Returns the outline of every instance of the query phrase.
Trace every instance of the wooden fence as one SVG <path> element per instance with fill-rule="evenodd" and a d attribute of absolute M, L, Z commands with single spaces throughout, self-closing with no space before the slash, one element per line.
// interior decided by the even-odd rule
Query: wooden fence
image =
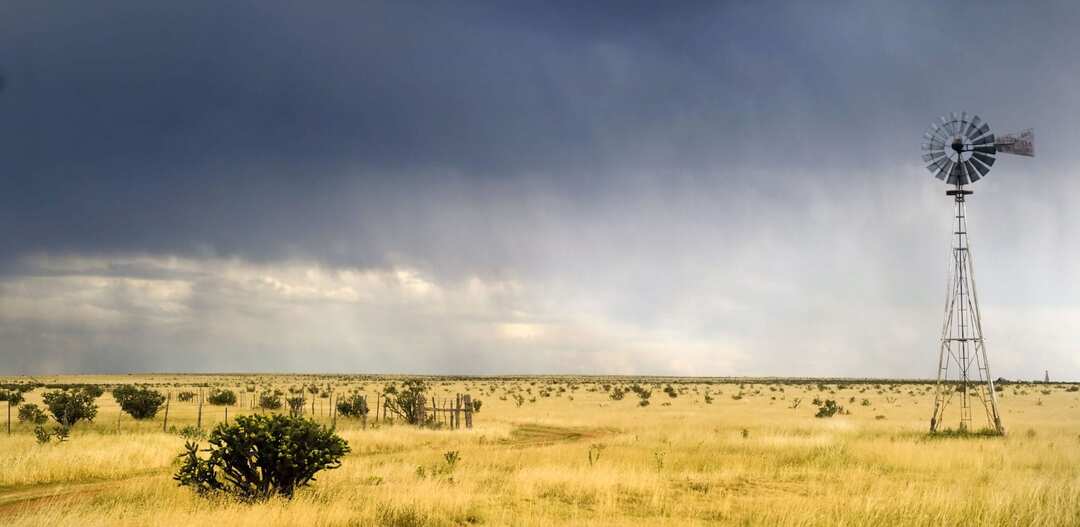
<path fill-rule="evenodd" d="M 472 428 L 474 408 L 473 400 L 470 394 L 455 394 L 454 398 L 449 398 L 439 401 L 435 396 L 425 397 L 417 401 L 413 412 L 417 419 L 417 426 L 444 426 L 450 429 Z M 374 408 L 369 403 L 366 395 L 361 395 L 369 409 L 368 415 L 361 416 L 362 425 L 366 428 L 373 409 L 374 411 L 373 423 L 392 422 L 405 419 L 391 404 L 390 400 L 377 393 Z M 331 391 L 326 398 L 317 398 L 312 395 L 309 407 L 306 402 L 298 408 L 301 413 L 309 411 L 312 418 L 327 416 L 336 427 L 337 417 L 337 403 L 341 396 Z M 246 407 L 252 411 L 260 411 L 259 400 L 264 392 L 239 392 L 236 404 L 232 405 L 239 408 Z M 204 400 L 205 392 L 203 388 L 195 388 L 197 390 L 188 403 L 198 405 L 197 427 L 202 428 Z M 164 409 L 163 430 L 167 429 L 170 407 L 173 397 L 170 389 Z M 228 405 L 224 405 L 224 421 L 228 423 Z M 288 404 L 283 402 L 283 411 L 290 411 Z"/>

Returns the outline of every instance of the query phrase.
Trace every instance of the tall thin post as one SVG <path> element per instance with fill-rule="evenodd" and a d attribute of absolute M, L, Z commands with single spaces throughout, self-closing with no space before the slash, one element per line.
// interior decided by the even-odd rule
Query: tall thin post
<path fill-rule="evenodd" d="M 164 413 L 163 422 L 163 432 L 167 432 L 167 424 L 170 404 L 171 402 L 171 391 L 169 391 L 167 397 L 166 405 Z"/>

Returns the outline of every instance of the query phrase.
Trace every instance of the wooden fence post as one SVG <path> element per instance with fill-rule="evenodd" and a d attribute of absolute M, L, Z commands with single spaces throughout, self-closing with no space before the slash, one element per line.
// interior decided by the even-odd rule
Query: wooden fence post
<path fill-rule="evenodd" d="M 472 402 L 470 393 L 463 396 L 463 401 L 465 409 L 465 425 L 467 429 L 472 429 Z"/>
<path fill-rule="evenodd" d="M 171 400 L 171 391 L 169 391 L 167 399 L 163 422 L 163 432 L 167 432 L 167 423 L 169 411 Z"/>
<path fill-rule="evenodd" d="M 461 394 L 456 394 L 455 408 L 454 417 L 454 429 L 459 429 L 461 426 L 462 399 Z"/>
<path fill-rule="evenodd" d="M 202 414 L 203 402 L 203 396 L 202 389 L 200 386 L 199 393 L 199 404 L 198 409 L 197 428 L 201 429 Z"/>

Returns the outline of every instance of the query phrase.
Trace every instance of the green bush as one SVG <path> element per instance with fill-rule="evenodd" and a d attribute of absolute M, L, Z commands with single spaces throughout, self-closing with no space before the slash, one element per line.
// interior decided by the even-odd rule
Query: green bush
<path fill-rule="evenodd" d="M 235 405 L 237 402 L 237 396 L 232 390 L 225 389 L 221 390 L 215 390 L 211 391 L 207 398 L 209 404 L 218 406 Z"/>
<path fill-rule="evenodd" d="M 339 399 L 336 405 L 338 414 L 347 417 L 365 417 L 370 412 L 365 397 L 357 392 L 353 394 Z"/>
<path fill-rule="evenodd" d="M 98 408 L 93 393 L 85 390 L 57 390 L 43 394 L 42 400 L 55 420 L 62 425 L 71 426 L 83 420 L 91 423 L 96 416 Z"/>
<path fill-rule="evenodd" d="M 844 411 L 843 407 L 838 405 L 835 401 L 830 399 L 823 402 L 814 417 L 823 418 L 833 417 L 835 415 Z"/>
<path fill-rule="evenodd" d="M 183 453 L 179 456 L 183 461 L 178 473 L 173 477 L 182 486 L 189 486 L 202 495 L 225 493 L 246 501 L 263 500 L 275 495 L 291 498 L 296 490 L 313 482 L 318 471 L 341 467 L 341 458 L 351 450 L 344 440 L 326 428 L 302 417 L 250 415 L 237 417 L 234 425 L 218 425 L 210 435 L 208 448 L 200 451 L 210 455 L 205 459 L 200 457 L 198 443 L 188 442 Z"/>
<path fill-rule="evenodd" d="M 113 397 L 119 404 L 122 410 L 137 420 L 143 420 L 153 418 L 166 401 L 166 397 L 155 390 L 143 386 L 123 385 L 115 388 L 112 392 Z"/>
<path fill-rule="evenodd" d="M 260 395 L 259 400 L 259 408 L 266 410 L 277 410 L 282 408 L 282 402 L 280 394 L 275 392 L 273 393 L 267 392 Z"/>
<path fill-rule="evenodd" d="M 188 425 L 181 428 L 177 433 L 183 438 L 189 440 L 205 439 L 205 435 L 204 430 L 193 425 Z"/>
<path fill-rule="evenodd" d="M 416 379 L 405 380 L 402 388 L 398 391 L 392 384 L 383 392 L 387 394 L 386 407 L 389 411 L 393 412 L 410 424 L 419 424 L 420 416 L 419 408 L 424 404 L 426 385 L 422 380 Z"/>
<path fill-rule="evenodd" d="M 17 406 L 24 401 L 23 392 L 16 390 L 0 390 L 0 402 L 5 401 L 7 402 L 9 406 Z"/>
<path fill-rule="evenodd" d="M 47 421 L 47 417 L 44 411 L 35 404 L 30 403 L 19 406 L 18 417 L 18 421 L 21 423 L 27 423 L 37 425 L 42 425 Z"/>
<path fill-rule="evenodd" d="M 84 384 L 82 385 L 78 385 L 78 389 L 79 389 L 84 393 L 94 399 L 101 397 L 104 393 L 104 390 L 101 386 L 92 384 Z"/>
<path fill-rule="evenodd" d="M 295 416 L 302 415 L 305 403 L 305 398 L 300 390 L 300 394 L 286 399 L 286 402 L 288 406 L 290 415 Z"/>
<path fill-rule="evenodd" d="M 177 394 L 177 399 L 181 402 L 186 402 L 191 401 L 195 398 L 196 394 L 190 391 L 182 391 Z"/>

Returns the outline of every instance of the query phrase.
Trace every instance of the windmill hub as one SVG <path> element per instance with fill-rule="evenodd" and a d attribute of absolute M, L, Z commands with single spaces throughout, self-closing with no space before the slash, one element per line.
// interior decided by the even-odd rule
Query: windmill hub
<path fill-rule="evenodd" d="M 1034 157 L 1034 134 L 1030 129 L 1019 133 L 995 136 L 982 118 L 963 113 L 940 118 L 923 136 L 928 141 L 922 145 L 926 167 L 935 177 L 954 187 L 945 193 L 954 199 L 955 211 L 954 238 L 950 287 L 946 300 L 945 319 L 942 328 L 934 409 L 930 424 L 931 433 L 939 430 L 954 399 L 958 399 L 959 431 L 966 431 L 971 427 L 973 414 L 980 407 L 985 411 L 986 423 L 994 433 L 1004 434 L 983 337 L 978 299 L 975 288 L 972 257 L 968 239 L 965 196 L 973 193 L 963 187 L 986 177 L 999 152 Z"/>

